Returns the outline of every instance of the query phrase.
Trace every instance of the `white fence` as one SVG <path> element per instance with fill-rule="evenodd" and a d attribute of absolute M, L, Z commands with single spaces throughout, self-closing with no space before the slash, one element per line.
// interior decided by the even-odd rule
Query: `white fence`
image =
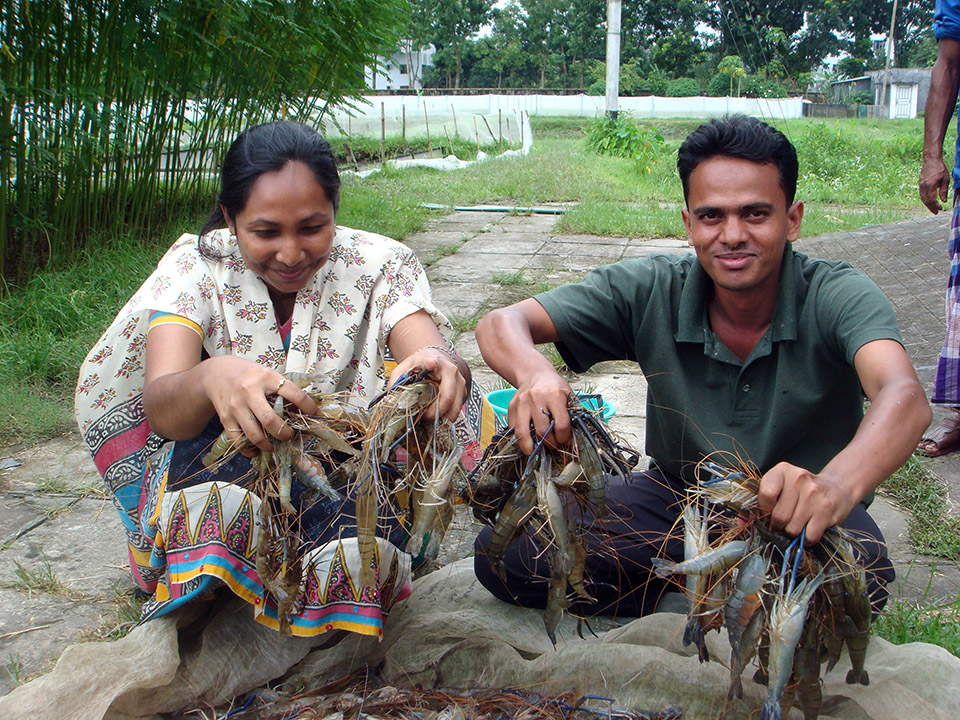
<path fill-rule="evenodd" d="M 367 96 L 355 111 L 338 110 L 335 114 L 343 129 L 358 123 L 364 126 L 372 122 L 380 123 L 381 108 L 388 121 L 395 124 L 405 115 L 409 124 L 426 113 L 432 123 L 434 118 L 485 116 L 519 117 L 522 111 L 531 116 L 562 116 L 601 117 L 605 110 L 603 97 L 583 95 L 488 95 L 451 96 Z M 802 118 L 803 99 L 797 98 L 768 99 L 724 97 L 690 97 L 682 98 L 647 96 L 643 97 L 624 97 L 619 99 L 619 110 L 640 118 L 692 117 L 706 118 L 737 113 L 769 119 Z"/>

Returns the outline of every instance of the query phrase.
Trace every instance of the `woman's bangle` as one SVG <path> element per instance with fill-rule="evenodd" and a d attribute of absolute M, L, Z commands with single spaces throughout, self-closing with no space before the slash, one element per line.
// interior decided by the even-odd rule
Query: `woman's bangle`
<path fill-rule="evenodd" d="M 443 346 L 435 345 L 428 345 L 421 348 L 421 350 L 426 349 L 437 349 L 451 357 L 453 359 L 461 359 L 455 349 L 448 348 Z"/>

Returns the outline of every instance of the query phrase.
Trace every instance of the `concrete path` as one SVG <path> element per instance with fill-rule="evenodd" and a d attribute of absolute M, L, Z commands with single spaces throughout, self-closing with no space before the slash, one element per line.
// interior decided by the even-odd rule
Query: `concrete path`
<path fill-rule="evenodd" d="M 17 683 L 46 671 L 69 643 L 108 637 L 129 620 L 130 583 L 120 522 L 112 504 L 103 496 L 94 466 L 76 434 L 30 449 L 0 448 L 0 469 L 9 458 L 20 464 L 0 471 L 0 665 L 0 696 Z M 577 280 L 593 266 L 656 252 L 681 250 L 685 241 L 556 235 L 554 215 L 458 212 L 435 220 L 407 242 L 427 265 L 436 303 L 462 331 L 456 346 L 473 367 L 476 380 L 487 389 L 498 387 L 499 379 L 484 366 L 471 330 L 482 313 L 529 296 L 543 288 Z M 874 278 L 894 302 L 907 347 L 924 383 L 929 387 L 943 335 L 943 289 L 947 268 L 946 251 L 947 217 L 938 216 L 801 240 L 797 248 L 814 255 L 847 260 Z M 958 565 L 918 556 L 908 543 L 905 516 L 881 498 L 872 509 L 886 535 L 903 584 L 893 592 L 907 599 L 957 597 L 960 592 Z M 617 407 L 610 426 L 638 448 L 643 446 L 645 383 L 637 368 L 626 363 L 606 363 L 574 380 L 574 387 L 599 391 Z M 473 526 L 465 513 L 445 544 L 443 559 L 460 558 L 472 552 Z M 960 498 L 960 456 L 931 460 L 931 470 L 949 482 L 955 500 Z"/>

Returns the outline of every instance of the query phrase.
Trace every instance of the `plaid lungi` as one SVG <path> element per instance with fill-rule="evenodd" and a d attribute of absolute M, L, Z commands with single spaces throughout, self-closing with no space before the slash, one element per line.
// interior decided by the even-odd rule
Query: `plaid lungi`
<path fill-rule="evenodd" d="M 960 196 L 955 192 L 948 250 L 950 261 L 950 269 L 946 294 L 946 331 L 944 343 L 940 355 L 930 404 L 960 407 L 960 201 Z"/>

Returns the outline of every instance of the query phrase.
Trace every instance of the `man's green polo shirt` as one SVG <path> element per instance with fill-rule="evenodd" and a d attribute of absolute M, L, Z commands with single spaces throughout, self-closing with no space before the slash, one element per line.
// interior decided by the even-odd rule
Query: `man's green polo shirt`
<path fill-rule="evenodd" d="M 661 469 L 693 479 L 693 466 L 712 452 L 731 453 L 765 471 L 782 460 L 817 472 L 851 440 L 862 418 L 864 398 L 852 360 L 861 346 L 876 339 L 892 339 L 902 343 L 891 304 L 871 280 L 845 262 L 817 260 L 793 251 L 788 242 L 784 254 L 775 313 L 771 326 L 743 363 L 711 332 L 707 311 L 713 283 L 692 253 L 628 260 L 595 269 L 578 284 L 563 286 L 535 296 L 554 322 L 562 341 L 556 346 L 571 369 L 580 373 L 600 361 L 626 359 L 638 362 L 648 382 L 645 451 Z M 716 455 L 717 462 L 730 464 L 731 456 Z"/>

